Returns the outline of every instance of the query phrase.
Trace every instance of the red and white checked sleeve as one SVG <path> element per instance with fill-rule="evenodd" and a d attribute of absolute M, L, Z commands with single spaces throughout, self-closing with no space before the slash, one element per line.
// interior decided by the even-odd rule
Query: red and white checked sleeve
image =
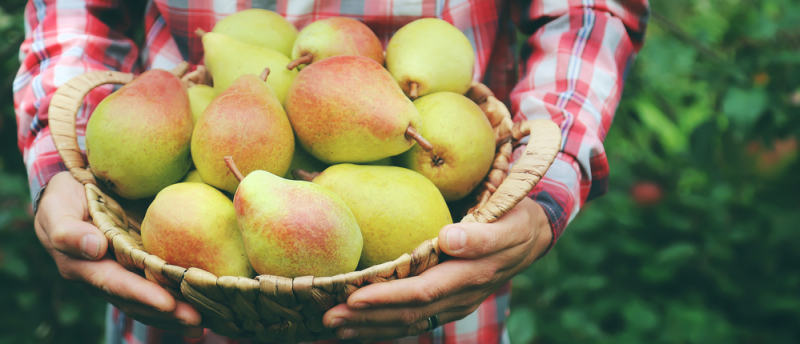
<path fill-rule="evenodd" d="M 609 168 L 603 144 L 621 97 L 626 72 L 642 44 L 649 12 L 648 0 L 543 0 L 515 4 L 511 12 L 516 14 L 515 22 L 523 32 L 531 35 L 523 49 L 522 78 L 511 93 L 511 110 L 515 121 L 542 118 L 554 120 L 561 128 L 563 137 L 561 151 L 541 182 L 528 195 L 542 205 L 549 218 L 553 233 L 552 247 L 585 202 L 607 192 Z M 524 145 L 514 149 L 513 161 L 524 151 Z"/>
<path fill-rule="evenodd" d="M 54 174 L 66 170 L 54 146 L 48 126 L 48 108 L 52 96 L 58 87 L 73 77 L 89 71 L 106 70 L 133 72 L 138 68 L 137 59 L 138 49 L 135 43 L 123 34 L 131 25 L 129 15 L 130 8 L 120 1 L 37 1 L 28 2 L 24 16 L 26 37 L 20 48 L 21 67 L 13 83 L 14 101 L 18 131 L 18 144 L 23 156 L 28 174 L 32 199 L 36 210 L 39 195 Z M 113 91 L 113 86 L 107 85 L 96 88 L 87 95 L 77 117 L 76 122 L 79 145 L 84 148 L 84 133 L 87 120 L 98 103 Z"/>

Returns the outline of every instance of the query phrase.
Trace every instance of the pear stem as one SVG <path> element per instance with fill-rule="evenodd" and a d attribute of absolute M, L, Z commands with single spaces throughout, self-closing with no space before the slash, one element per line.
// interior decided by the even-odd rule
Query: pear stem
<path fill-rule="evenodd" d="M 296 180 L 304 180 L 310 182 L 312 182 L 315 178 L 321 174 L 320 172 L 309 172 L 302 169 L 296 169 L 292 171 L 292 174 Z"/>
<path fill-rule="evenodd" d="M 422 149 L 429 152 L 434 148 L 429 141 L 428 141 L 417 132 L 413 126 L 409 125 L 405 133 L 406 139 L 411 140 L 411 139 L 416 140 Z"/>
<path fill-rule="evenodd" d="M 418 97 L 418 86 L 419 86 L 417 82 L 411 82 L 409 85 L 410 89 L 409 94 L 409 98 L 413 100 L 416 100 Z"/>
<path fill-rule="evenodd" d="M 291 70 L 297 67 L 302 64 L 309 64 L 313 61 L 314 57 L 312 53 L 307 53 L 296 59 L 292 61 L 287 65 L 287 70 Z"/>
<path fill-rule="evenodd" d="M 227 156 L 223 158 L 226 164 L 231 171 L 239 182 L 240 182 L 245 178 L 242 174 L 238 169 L 235 164 L 232 157 L 231 156 Z"/>
<path fill-rule="evenodd" d="M 266 82 L 267 78 L 270 73 L 270 69 L 267 67 L 266 67 L 259 76 L 260 79 Z"/>
<path fill-rule="evenodd" d="M 174 75 L 179 79 L 183 77 L 188 71 L 190 67 L 188 63 L 189 62 L 183 61 L 180 63 L 169 72 Z"/>
<path fill-rule="evenodd" d="M 197 28 L 195 32 L 195 33 L 197 36 L 202 38 L 207 32 L 201 28 Z"/>

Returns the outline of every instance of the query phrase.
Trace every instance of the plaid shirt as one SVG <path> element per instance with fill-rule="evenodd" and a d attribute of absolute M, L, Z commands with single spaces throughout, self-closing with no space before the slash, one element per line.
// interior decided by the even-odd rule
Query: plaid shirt
<path fill-rule="evenodd" d="M 476 58 L 474 78 L 487 84 L 499 98 L 509 104 L 515 121 L 538 118 L 550 118 L 561 126 L 563 138 L 562 149 L 553 165 L 529 196 L 545 208 L 552 227 L 554 244 L 585 202 L 606 192 L 609 168 L 602 143 L 609 129 L 622 92 L 625 74 L 642 43 L 649 12 L 647 0 L 407 0 L 300 0 L 202 1 L 152 0 L 145 6 L 137 1 L 59 1 L 31 0 L 25 12 L 26 39 L 21 46 L 20 57 L 22 64 L 13 85 L 19 144 L 28 172 L 32 198 L 36 201 L 47 182 L 55 174 L 65 169 L 50 137 L 47 108 L 55 89 L 76 75 L 94 70 L 113 70 L 137 73 L 153 68 L 170 69 L 184 59 L 195 67 L 204 58 L 201 40 L 192 33 L 199 27 L 209 31 L 217 21 L 227 15 L 249 7 L 267 8 L 283 15 L 300 29 L 318 19 L 334 16 L 347 16 L 363 21 L 375 32 L 385 46 L 392 34 L 403 25 L 420 17 L 438 17 L 452 23 L 466 35 L 472 43 Z M 398 341 L 406 343 L 488 343 L 500 341 L 508 308 L 508 283 L 467 318 L 443 326 L 431 333 Z M 109 343 L 156 343 L 181 341 L 170 335 L 134 322 L 113 309 L 109 314 Z M 116 86 L 106 85 L 89 92 L 77 116 L 77 131 L 81 148 L 86 123 L 93 110 Z M 518 53 L 515 27 L 530 37 Z M 211 343 L 235 343 L 210 334 L 198 342 Z M 133 39 L 143 23 L 144 37 L 140 47 Z M 525 149 L 521 145 L 514 150 L 515 159 Z"/>

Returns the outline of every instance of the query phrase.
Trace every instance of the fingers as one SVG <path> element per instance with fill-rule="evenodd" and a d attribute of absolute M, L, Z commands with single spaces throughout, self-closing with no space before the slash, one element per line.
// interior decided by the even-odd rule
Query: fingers
<path fill-rule="evenodd" d="M 94 260 L 102 258 L 106 253 L 108 242 L 102 232 L 93 225 L 83 221 L 88 218 L 86 203 L 85 192 L 82 185 L 75 180 L 69 173 L 62 172 L 53 177 L 47 187 L 41 200 L 36 218 L 36 228 L 41 240 L 56 250 L 73 257 Z"/>
<path fill-rule="evenodd" d="M 487 286 L 493 284 L 498 277 L 491 261 L 451 260 L 433 267 L 418 276 L 369 285 L 355 291 L 347 300 L 348 307 L 354 309 L 364 309 L 376 307 L 405 307 L 410 305 L 419 306 L 430 304 L 451 295 L 479 286 Z"/>
<path fill-rule="evenodd" d="M 428 328 L 428 316 L 420 321 L 414 323 L 410 325 L 392 326 L 379 326 L 375 327 L 365 326 L 347 326 L 339 328 L 335 331 L 337 338 L 345 340 L 348 339 L 356 339 L 364 343 L 419 335 L 425 332 Z M 439 322 L 440 326 L 446 323 L 461 319 L 472 313 L 466 310 L 458 312 L 447 312 L 439 314 Z"/>
<path fill-rule="evenodd" d="M 128 316 L 136 320 L 149 325 L 158 325 L 157 327 L 164 329 L 169 326 L 170 327 L 176 328 L 176 332 L 181 332 L 193 327 L 199 327 L 201 319 L 193 314 L 193 307 L 185 302 L 177 301 L 177 306 L 173 312 L 165 312 L 134 302 L 125 300 L 109 295 L 105 294 L 101 297 L 106 300 Z"/>
<path fill-rule="evenodd" d="M 105 254 L 108 246 L 108 241 L 103 233 L 92 224 L 77 219 L 68 215 L 60 216 L 59 221 L 51 221 L 49 226 L 43 227 L 53 248 L 61 252 L 76 258 L 95 260 L 102 258 Z"/>
<path fill-rule="evenodd" d="M 331 328 L 346 326 L 396 326 L 401 325 L 410 326 L 414 324 L 446 310 L 463 310 L 465 307 L 455 307 L 453 300 L 448 299 L 444 301 L 421 307 L 389 308 L 384 308 L 361 310 L 352 310 L 344 304 L 340 304 L 326 312 L 323 318 L 323 322 L 324 326 Z"/>
<path fill-rule="evenodd" d="M 491 224 L 477 223 L 458 223 L 446 226 L 441 230 L 438 237 L 441 249 L 450 256 L 468 259 L 476 259 L 488 256 L 512 247 L 529 242 L 535 238 L 536 230 L 536 223 L 532 220 L 539 215 L 535 207 L 542 208 L 531 200 L 526 198 L 496 222 Z"/>
<path fill-rule="evenodd" d="M 175 312 L 161 312 L 139 304 L 113 297 L 106 295 L 102 297 L 112 304 L 129 317 L 144 324 L 168 331 L 179 333 L 189 337 L 196 338 L 202 336 L 203 332 L 203 327 L 186 323 L 178 318 L 176 314 L 181 308 L 180 302 Z"/>
<path fill-rule="evenodd" d="M 88 261 L 75 259 L 62 255 L 56 257 L 56 261 L 63 276 L 68 280 L 85 283 L 105 294 L 109 294 L 122 299 L 143 304 L 165 312 L 173 312 L 176 307 L 176 300 L 164 289 L 155 283 L 127 270 L 114 260 L 106 258 L 99 261 Z M 184 319 L 191 323 L 192 317 Z"/>

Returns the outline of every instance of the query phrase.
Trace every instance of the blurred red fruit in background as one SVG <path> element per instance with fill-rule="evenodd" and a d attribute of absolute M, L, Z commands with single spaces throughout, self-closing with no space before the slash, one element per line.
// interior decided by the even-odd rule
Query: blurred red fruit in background
<path fill-rule="evenodd" d="M 638 205 L 645 206 L 651 206 L 656 204 L 660 202 L 663 196 L 663 191 L 660 185 L 652 182 L 640 181 L 633 185 L 631 189 L 631 195 L 634 200 Z"/>
<path fill-rule="evenodd" d="M 747 149 L 748 154 L 752 159 L 754 170 L 759 177 L 770 179 L 779 176 L 798 158 L 798 144 L 797 140 L 793 135 L 785 139 L 774 139 L 772 147 L 768 148 L 763 145 L 761 141 L 752 141 L 748 144 Z"/>

